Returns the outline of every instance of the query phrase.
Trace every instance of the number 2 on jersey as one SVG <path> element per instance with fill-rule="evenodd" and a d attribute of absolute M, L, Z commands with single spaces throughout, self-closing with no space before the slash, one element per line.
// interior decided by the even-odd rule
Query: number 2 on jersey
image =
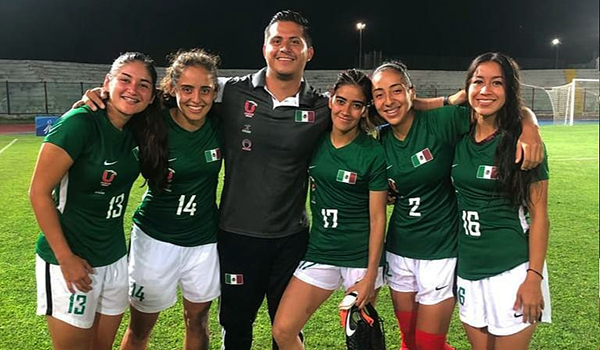
<path fill-rule="evenodd" d="M 337 228 L 338 224 L 338 210 L 336 209 L 322 209 L 321 212 L 323 219 L 324 228 Z M 329 216 L 331 219 L 331 225 L 328 220 Z"/>
<path fill-rule="evenodd" d="M 479 216 L 477 211 L 464 211 L 463 209 L 462 214 L 463 226 L 467 235 L 479 237 L 481 234 L 480 229 Z"/>
<path fill-rule="evenodd" d="M 181 195 L 179 199 L 179 205 L 177 211 L 177 215 L 182 215 L 182 213 L 189 213 L 190 216 L 194 216 L 195 211 L 197 210 L 196 207 L 195 198 L 196 200 L 196 195 L 192 195 L 189 199 L 186 205 L 186 197 L 185 195 Z"/>
<path fill-rule="evenodd" d="M 409 216 L 420 217 L 422 213 L 418 212 L 417 211 L 417 210 L 420 204 L 420 197 L 415 197 L 413 198 L 409 198 L 409 205 L 413 206 L 412 207 L 409 213 Z"/>

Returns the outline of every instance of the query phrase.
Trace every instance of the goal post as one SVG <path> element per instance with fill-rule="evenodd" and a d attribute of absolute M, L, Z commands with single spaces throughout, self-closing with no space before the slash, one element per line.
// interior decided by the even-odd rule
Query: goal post
<path fill-rule="evenodd" d="M 600 105 L 599 94 L 599 79 L 574 79 L 569 83 L 565 85 L 545 89 L 549 96 L 552 107 L 554 123 L 557 124 L 574 125 L 574 122 L 586 120 L 599 120 L 599 114 Z"/>

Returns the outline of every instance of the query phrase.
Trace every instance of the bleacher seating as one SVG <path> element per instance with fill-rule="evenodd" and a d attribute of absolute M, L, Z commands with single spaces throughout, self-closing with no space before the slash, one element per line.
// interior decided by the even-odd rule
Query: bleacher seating
<path fill-rule="evenodd" d="M 101 84 L 111 65 L 106 64 L 96 64 L 29 60 L 0 60 L 0 116 L 9 114 L 28 115 L 47 112 L 59 114 L 67 110 L 75 100 L 79 98 L 84 90 Z M 418 96 L 429 97 L 451 94 L 464 86 L 465 72 L 459 71 L 446 71 L 414 70 L 411 74 Z M 547 87 L 564 85 L 574 78 L 599 79 L 598 69 L 558 69 L 556 70 L 522 70 L 522 82 L 527 85 L 541 87 Z M 543 89 L 523 86 L 523 95 L 527 105 L 543 114 L 551 110 L 549 99 Z M 326 91 L 335 80 L 338 70 L 307 70 L 305 75 L 310 84 L 320 91 Z M 224 77 L 245 75 L 256 70 L 253 69 L 222 69 L 219 74 Z M 164 76 L 164 68 L 158 68 L 159 77 Z M 7 96 L 7 84 L 10 103 L 10 114 L 8 109 Z"/>

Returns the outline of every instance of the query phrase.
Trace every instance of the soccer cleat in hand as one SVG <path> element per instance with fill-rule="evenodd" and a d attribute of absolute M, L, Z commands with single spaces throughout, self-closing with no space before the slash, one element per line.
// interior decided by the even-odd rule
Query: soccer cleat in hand
<path fill-rule="evenodd" d="M 341 322 L 345 331 L 347 350 L 385 350 L 385 340 L 382 325 L 382 320 L 378 315 L 375 309 L 370 303 L 366 305 L 364 309 L 359 309 L 354 303 L 356 299 L 356 293 L 351 293 L 345 297 L 339 305 Z"/>

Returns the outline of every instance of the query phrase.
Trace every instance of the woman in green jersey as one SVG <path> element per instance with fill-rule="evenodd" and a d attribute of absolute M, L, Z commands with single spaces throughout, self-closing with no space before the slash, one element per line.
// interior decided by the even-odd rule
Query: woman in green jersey
<path fill-rule="evenodd" d="M 180 286 L 183 297 L 184 315 L 186 332 L 184 347 L 188 349 L 209 349 L 208 316 L 211 302 L 220 295 L 219 263 L 216 245 L 216 235 L 218 228 L 218 211 L 215 199 L 219 173 L 221 166 L 221 155 L 218 118 L 209 114 L 217 92 L 217 72 L 218 58 L 199 49 L 174 53 L 161 84 L 166 107 L 163 112 L 169 135 L 169 154 L 168 183 L 164 191 L 159 191 L 151 185 L 134 215 L 129 262 L 131 318 L 122 343 L 121 349 L 145 349 L 160 312 L 172 306 L 177 300 L 177 287 Z"/>
<path fill-rule="evenodd" d="M 372 76 L 374 106 L 377 112 L 389 125 L 380 129 L 380 140 L 384 148 L 388 165 L 387 174 L 391 189 L 397 196 L 389 226 L 386 244 L 386 256 L 388 267 L 387 280 L 390 287 L 394 310 L 400 326 L 403 350 L 433 350 L 452 349 L 445 341 L 454 305 L 454 273 L 456 265 L 456 234 L 458 223 L 456 216 L 456 201 L 449 174 L 455 142 L 461 134 L 467 132 L 470 124 L 470 116 L 466 108 L 441 108 L 419 112 L 413 108 L 416 92 L 406 66 L 400 62 L 388 62 L 376 68 Z"/>
<path fill-rule="evenodd" d="M 532 171 L 522 171 L 515 162 L 515 151 L 522 128 L 522 103 L 518 65 L 508 56 L 497 53 L 487 53 L 475 58 L 467 73 L 466 85 L 469 104 L 476 120 L 470 131 L 457 144 L 452 169 L 452 177 L 457 191 L 458 207 L 463 226 L 459 232 L 457 295 L 459 301 L 460 317 L 474 350 L 522 350 L 527 349 L 538 321 L 550 322 L 550 302 L 545 262 L 548 239 L 549 223 L 547 208 L 548 176 L 547 159 Z"/>
<path fill-rule="evenodd" d="M 458 224 L 456 200 L 450 177 L 450 172 L 455 144 L 462 135 L 468 132 L 471 122 L 470 112 L 467 108 L 454 106 L 434 109 L 429 108 L 458 103 L 465 97 L 460 92 L 448 98 L 417 100 L 415 87 L 405 65 L 397 61 L 384 63 L 373 71 L 373 104 L 378 114 L 389 125 L 380 129 L 380 139 L 385 151 L 388 167 L 387 174 L 391 189 L 397 196 L 389 225 L 386 243 L 386 256 L 388 267 L 387 280 L 390 287 L 394 310 L 400 326 L 403 350 L 432 350 L 453 349 L 445 341 L 455 301 L 453 292 L 457 258 L 457 238 Z M 526 159 L 531 158 L 531 153 L 526 153 Z M 429 101 L 425 105 L 421 101 Z"/>
<path fill-rule="evenodd" d="M 38 222 L 42 230 L 36 246 L 36 273 L 38 300 L 37 313 L 46 317 L 54 349 L 111 349 L 122 316 L 127 306 L 127 251 L 123 230 L 123 219 L 130 188 L 141 170 L 152 185 L 159 187 L 164 186 L 167 160 L 166 133 L 155 93 L 156 73 L 152 59 L 140 53 L 125 53 L 115 60 L 103 84 L 109 95 L 107 110 L 94 111 L 86 107 L 74 109 L 61 117 L 44 140 L 33 175 L 30 191 L 30 198 Z"/>
<path fill-rule="evenodd" d="M 273 334 L 280 349 L 304 349 L 298 335 L 303 326 L 320 305 L 337 289 L 343 285 L 347 293 L 358 292 L 356 304 L 361 308 L 374 299 L 377 291 L 383 283 L 382 269 L 380 262 L 385 226 L 385 205 L 388 185 L 385 175 L 385 158 L 381 146 L 366 132 L 371 124 L 367 111 L 371 93 L 371 83 L 367 76 L 357 70 L 349 70 L 341 73 L 331 92 L 329 103 L 333 125 L 332 130 L 322 138 L 309 164 L 310 202 L 312 221 L 308 251 L 290 281 L 283 296 L 274 321 Z"/>

